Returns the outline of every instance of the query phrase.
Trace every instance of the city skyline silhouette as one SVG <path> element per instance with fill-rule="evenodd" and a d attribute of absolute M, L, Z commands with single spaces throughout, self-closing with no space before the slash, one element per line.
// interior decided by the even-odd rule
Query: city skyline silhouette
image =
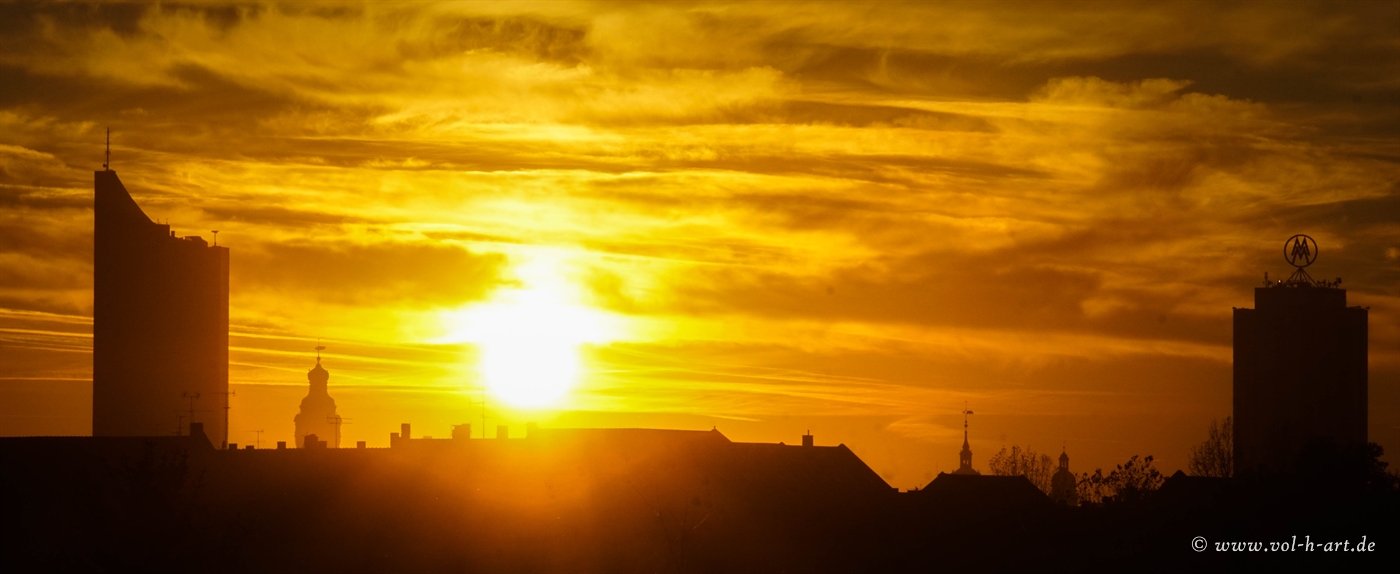
<path fill-rule="evenodd" d="M 914 82 L 920 61 L 940 49 L 911 43 L 908 59 L 881 60 L 839 40 L 844 59 L 772 60 L 756 51 L 787 82 L 836 82 L 861 95 L 845 103 L 766 90 L 725 108 L 692 101 L 665 117 L 648 99 L 632 114 L 641 132 L 620 125 L 605 89 L 571 117 L 549 103 L 502 115 L 512 104 L 427 92 L 415 96 L 423 107 L 453 101 L 479 102 L 478 124 L 463 124 L 446 140 L 411 122 L 372 137 L 351 114 L 324 102 L 337 91 L 317 84 L 269 93 L 254 67 L 163 68 L 180 93 L 156 77 L 128 77 L 94 91 L 108 95 L 72 118 L 90 124 L 9 133 L 2 435 L 90 434 L 91 370 L 69 354 L 91 352 L 91 182 L 88 175 L 100 162 L 134 180 L 131 191 L 155 222 L 242 253 L 230 265 L 230 389 L 236 395 L 200 398 L 198 408 L 218 415 L 226 397 L 234 443 L 263 428 L 267 439 L 293 442 L 306 356 L 323 340 L 333 348 L 338 405 L 363 417 L 341 428 L 346 441 L 384 445 L 383 431 L 407 419 L 442 437 L 470 411 L 480 426 L 484 331 L 509 334 L 490 353 L 507 372 L 528 370 L 532 323 L 567 316 L 571 324 L 541 363 L 573 363 L 569 396 L 544 409 L 514 408 L 501 392 L 487 392 L 487 416 L 516 430 L 558 415 L 561 426 L 720 427 L 740 440 L 780 441 L 813 425 L 860 452 L 890 482 L 907 489 L 954 470 L 963 402 L 983 405 L 974 451 L 993 453 L 1005 446 L 1075 443 L 1076 463 L 1107 468 L 1134 454 L 1153 454 L 1165 469 L 1186 468 L 1190 449 L 1210 422 L 1231 413 L 1231 307 L 1254 307 L 1247 289 L 1266 274 L 1282 280 L 1294 269 L 1281 259 L 1280 240 L 1302 232 L 1321 242 L 1322 256 L 1308 269 L 1321 279 L 1346 278 L 1350 304 L 1372 308 L 1369 434 L 1382 445 L 1400 444 L 1400 253 L 1386 216 L 1397 210 L 1387 165 L 1277 124 L 1326 133 L 1314 117 L 1283 115 L 1294 97 L 1271 67 L 1236 62 L 1256 83 L 1228 78 L 1218 62 L 1199 67 L 1126 67 L 1135 48 L 1074 68 L 1031 66 L 998 70 L 998 89 L 980 96 L 969 85 Z M 609 29 L 547 13 L 491 18 L 406 10 L 405 17 L 427 26 L 405 46 L 438 41 L 485 49 L 474 56 L 437 52 L 429 60 L 539 64 L 550 70 L 595 70 L 583 85 L 668 86 L 659 79 L 631 78 L 623 70 L 690 69 L 684 61 L 604 60 L 632 51 Z M 258 31 L 303 25 L 332 29 L 375 16 L 368 5 L 322 19 L 311 12 L 90 6 L 69 14 L 46 4 L 9 7 L 20 31 L 93 19 L 136 51 L 160 25 L 205 27 L 224 22 L 233 41 L 222 53 L 248 53 Z M 568 129 L 634 135 L 640 149 L 666 150 L 666 129 L 701 130 L 709 139 L 654 156 L 542 136 L 495 140 L 461 126 L 574 126 Z M 7 109 L 40 110 L 87 68 L 8 68 Z M 888 101 L 889 89 L 856 81 L 838 71 L 883 61 L 905 79 L 892 82 L 952 99 L 938 105 Z M 1384 93 L 1348 92 L 1343 104 L 1317 93 L 1297 94 L 1316 109 L 1384 110 Z M 689 15 L 617 13 L 625 22 L 708 35 Z M 303 118 L 268 131 L 231 130 L 246 113 Z M 1039 115 L 1075 139 L 1042 145 L 1053 131 L 1001 118 Z M 829 147 L 843 138 L 903 137 L 853 153 Z M 726 72 L 735 88 L 773 79 L 745 65 Z M 334 117 L 327 136 L 310 137 L 294 126 Z M 887 27 L 899 11 L 872 10 L 864 30 Z M 744 143 L 743 129 L 803 129 Z M 1284 172 L 1331 166 L 1305 187 Z M 1197 147 L 1175 148 L 1174 129 L 1206 138 Z M 350 75 L 358 59 L 326 64 L 323 73 Z M 1215 130 L 1229 129 L 1276 143 L 1259 147 Z M 1115 141 L 1141 141 L 1155 151 L 1129 154 Z M 1143 130 L 1132 137 L 1098 121 Z M 1097 168 L 1056 150 L 1097 158 Z M 1104 428 L 1132 440 L 1104 442 Z M 961 104 L 989 97 L 985 111 Z M 706 90 L 708 85 L 676 84 L 674 90 Z M 1294 12 L 1259 9 L 1259 19 Z"/>
<path fill-rule="evenodd" d="M 59 485 L 91 491 L 59 516 L 79 516 L 85 503 L 123 512 L 140 481 L 163 475 L 160 512 L 237 514 L 228 501 L 273 492 L 280 464 L 309 490 L 286 512 L 336 522 L 335 500 L 374 481 L 404 489 L 416 472 L 446 479 L 446 466 L 565 493 L 558 479 L 518 473 L 517 462 L 566 475 L 572 463 L 631 520 L 618 476 L 587 466 L 633 440 L 654 486 L 678 498 L 723 500 L 723 561 L 694 562 L 689 535 L 646 547 L 653 562 L 589 557 L 635 570 L 817 565 L 827 540 L 833 570 L 858 569 L 857 550 L 904 548 L 917 536 L 963 537 L 928 516 L 963 516 L 976 532 L 1007 516 L 1026 520 L 1025 541 L 1073 524 L 1107 534 L 1130 516 L 1152 516 L 1163 531 L 1191 526 L 1180 510 L 1230 498 L 1221 520 L 1265 507 L 1263 493 L 1385 491 L 1383 466 L 1400 460 L 1400 160 L 1395 151 L 1396 5 L 1042 5 L 716 5 L 377 3 L 163 5 L 36 2 L 4 5 L 0 95 L 0 440 L 6 457 L 53 462 Z M 514 558 L 445 551 L 448 539 L 388 506 L 374 510 L 437 549 L 428 562 L 382 562 L 383 567 L 529 563 L 508 506 L 480 505 L 512 526 L 491 534 Z M 783 538 L 771 557 L 745 545 L 736 517 L 752 512 Z M 315 495 L 316 460 L 328 460 L 347 476 Z M 362 541 L 370 554 L 381 540 L 347 523 L 322 531 Z M 1353 503 L 1328 499 L 1307 516 L 1344 516 Z M 802 531 L 803 497 L 831 499 Z M 924 556 L 893 551 L 890 567 L 916 569 Z M 574 499 L 568 524 L 582 529 L 591 510 Z M 219 499 L 178 478 L 202 473 Z M 30 468 L 5 480 L 49 487 Z M 1066 570 L 1095 567 L 1076 545 Z M 449 523 L 424 497 L 409 506 Z M 583 549 L 540 559 L 556 568 Z M 820 473 L 809 490 L 788 473 Z"/>
<path fill-rule="evenodd" d="M 210 430 L 219 433 L 224 433 L 220 426 L 216 424 L 223 409 L 210 409 L 209 403 L 213 402 L 218 399 L 221 392 L 214 388 L 210 388 L 214 391 L 209 391 L 210 399 L 200 402 L 201 397 L 199 392 L 193 391 L 185 391 L 185 388 L 195 389 L 197 385 L 184 384 L 177 394 L 169 389 L 162 389 L 161 395 L 168 399 L 164 401 L 172 405 L 164 405 L 169 408 L 162 410 L 162 414 L 158 414 L 148 413 L 144 414 L 144 419 L 148 419 L 145 427 L 150 427 L 143 431 L 126 431 L 126 433 L 117 433 L 115 434 L 138 435 L 148 435 L 163 434 L 155 432 L 155 428 L 166 428 L 171 426 L 168 421 L 163 419 L 169 419 L 169 414 L 174 414 L 176 428 L 187 428 L 191 417 L 193 416 L 193 420 L 202 421 L 202 423 L 209 423 Z M 113 206 L 120 206 L 120 208 L 135 213 L 134 220 L 140 220 L 142 225 L 153 225 L 153 228 L 160 228 L 160 230 L 169 230 L 172 225 L 154 223 L 140 213 L 141 209 L 133 203 L 126 191 L 116 177 L 116 172 L 108 168 L 104 164 L 104 169 L 94 173 L 97 178 L 97 185 L 94 186 L 97 191 L 97 197 L 103 197 L 104 193 L 108 193 L 114 197 L 120 196 L 120 202 L 111 199 Z M 333 417 L 338 417 L 333 406 L 328 407 L 324 406 L 317 406 L 313 408 L 320 414 L 308 414 L 306 418 L 308 428 L 316 426 L 322 427 L 321 434 L 326 436 L 335 435 L 330 444 L 335 445 L 339 444 L 340 425 L 333 421 Z M 1366 417 L 1365 378 L 1366 362 L 1365 358 L 1361 358 L 1358 363 L 1361 374 L 1358 379 L 1361 390 L 1361 395 L 1359 395 L 1359 409 L 1361 409 L 1361 416 L 1354 416 L 1354 414 L 1348 414 L 1347 419 L 1359 421 L 1358 425 L 1352 433 L 1359 433 L 1357 437 L 1365 437 L 1365 430 L 1366 426 L 1365 421 Z M 520 412 L 505 414 L 501 413 L 491 414 L 491 417 L 501 417 L 501 419 L 513 419 L 505 426 L 510 427 L 512 422 L 516 426 L 522 429 L 526 423 L 536 423 L 530 409 L 525 409 Z M 1323 297 L 1325 291 L 1334 291 L 1343 294 L 1343 299 L 1341 303 L 1341 307 L 1345 307 L 1344 296 L 1345 291 L 1338 288 L 1335 283 L 1340 283 L 1340 276 L 1336 281 L 1324 280 L 1316 282 L 1318 286 L 1327 288 L 1319 288 L 1319 290 L 1310 290 L 1309 293 L 1317 294 L 1317 297 Z M 204 240 L 197 237 L 190 239 L 176 237 L 175 231 L 161 231 L 159 235 L 163 238 L 169 234 L 169 241 L 199 242 Z M 463 420 L 468 420 L 472 419 L 472 407 L 473 403 L 468 400 L 469 409 L 463 409 L 461 413 L 456 414 L 456 419 Z M 1298 280 L 1295 272 L 1295 278 L 1287 281 L 1283 280 L 1268 280 L 1266 275 L 1266 285 L 1272 287 L 1283 286 L 1290 281 Z M 318 336 L 315 352 L 316 368 L 322 368 L 319 364 L 319 355 L 325 347 L 321 346 L 321 340 Z M 483 400 L 478 400 L 475 404 L 476 414 L 485 414 L 490 411 L 483 406 Z M 166 351 L 154 346 L 154 350 L 164 354 L 164 356 L 179 356 L 178 351 Z M 312 395 L 306 399 L 302 399 L 303 401 L 319 396 L 316 390 L 316 379 L 312 379 Z M 1312 252 L 1306 253 L 1308 257 L 1308 266 L 1315 257 L 1316 245 L 1313 241 Z M 1354 350 L 1347 353 L 1364 353 L 1366 347 L 1364 343 L 1359 346 L 1354 346 Z M 307 434 L 299 430 L 292 444 L 300 445 L 302 435 Z M 175 273 L 176 276 L 187 271 L 176 265 L 171 272 L 161 272 L 164 273 Z M 115 182 L 115 192 L 102 192 L 105 185 L 112 189 L 113 183 L 105 183 L 109 181 Z M 365 437 L 360 439 L 376 445 L 387 445 L 385 444 L 380 444 L 371 437 Z M 162 301 L 159 296 L 152 302 L 147 302 L 143 305 L 158 305 Z M 1026 444 L 1032 444 L 1033 441 L 1037 442 L 1041 442 L 1034 439 L 1044 437 L 1025 437 Z M 1361 340 L 1365 340 L 1365 319 L 1362 319 Z M 1294 350 L 1284 354 L 1284 356 L 1296 356 L 1296 354 L 1302 353 L 1302 350 Z M 1289 246 L 1285 244 L 1285 260 L 1291 261 L 1289 250 Z M 1280 294 L 1298 293 L 1298 290 L 1280 290 Z M 1007 447 L 1008 442 L 1002 439 L 998 447 L 1003 448 Z M 1298 254 L 1298 246 L 1294 245 L 1292 248 L 1292 255 Z M 438 426 L 454 427 L 456 423 L 441 424 L 441 422 Z M 1289 336 L 1279 331 L 1277 335 L 1283 337 L 1286 341 Z M 1273 293 L 1267 287 L 1263 289 L 1264 294 Z M 1322 385 L 1318 389 L 1325 389 L 1335 385 Z M 147 315 L 161 315 L 149 310 L 148 308 Z M 228 406 L 231 406 L 235 399 L 228 398 Z M 609 423 L 602 423 L 595 426 L 609 427 Z M 966 414 L 971 414 L 970 410 L 968 410 L 963 418 L 965 422 L 964 426 L 966 427 Z M 231 437 L 237 437 L 237 431 L 231 431 Z M 964 465 L 968 469 L 976 471 L 973 466 L 968 465 Z M 1351 309 L 1362 309 L 1357 305 L 1352 305 Z M 195 409 L 195 402 L 199 402 L 200 409 Z M 216 249 L 223 249 L 223 253 L 228 253 L 227 248 L 213 248 Z M 204 248 L 209 248 L 208 242 L 203 242 Z M 1190 438 L 1192 446 L 1197 437 Z M 1310 277 L 1306 276 L 1306 281 L 1315 281 Z M 1235 361 L 1236 368 L 1239 368 L 1239 360 Z M 1304 329 L 1308 332 L 1312 332 L 1317 329 Z M 963 465 L 960 462 L 953 462 L 953 465 Z M 932 477 L 931 473 L 925 473 L 926 477 Z M 1327 340 L 1332 340 L 1324 336 L 1323 343 Z M 312 418 L 319 422 L 317 423 L 311 423 Z M 297 420 L 299 421 L 303 418 L 298 414 Z M 110 207 L 116 214 L 116 207 Z M 156 419 L 161 419 L 160 423 L 155 423 Z M 244 428 L 237 428 L 238 432 L 244 430 Z M 965 449 L 967 444 L 965 430 Z M 943 461 L 939 461 L 937 465 L 941 466 Z M 330 405 L 333 405 L 333 399 L 330 399 Z M 1349 407 L 1354 411 L 1358 407 Z M 447 433 L 441 433 L 441 435 L 448 435 L 451 431 Z M 1289 238 L 1289 242 L 1294 241 L 1294 238 Z M 227 255 L 223 255 L 224 260 L 227 260 Z M 175 434 L 181 433 L 181 431 L 176 430 Z M 190 267 L 186 265 L 190 269 L 196 269 L 196 267 Z M 325 393 L 325 389 L 322 389 L 321 394 Z M 1282 365 L 1282 368 L 1287 368 L 1287 365 Z M 216 438 L 216 442 L 221 440 L 221 438 Z M 587 424 L 587 426 L 594 426 L 594 424 Z M 913 485 L 918 487 L 922 483 Z M 227 298 L 227 293 L 222 296 Z M 1299 271 L 1304 267 L 1298 267 Z M 1239 332 L 1239 328 L 1236 328 L 1236 332 Z M 160 361 L 154 361 L 154 363 L 160 363 Z M 314 375 L 308 375 L 308 377 L 314 377 Z M 94 413 L 99 412 L 95 408 Z M 216 293 L 216 297 L 221 294 Z M 322 401 L 327 399 L 317 399 Z M 404 419 L 401 415 L 399 419 Z M 1182 468 L 1187 465 L 1182 464 Z M 885 480 L 889 480 L 888 475 Z M 216 272 L 219 273 L 228 273 L 226 272 Z M 239 414 L 245 414 L 240 411 Z M 1235 314 L 1239 314 L 1238 310 Z M 1276 357 L 1274 361 L 1278 361 Z M 94 399 L 96 403 L 98 399 Z M 168 413 L 164 412 L 168 409 Z"/>

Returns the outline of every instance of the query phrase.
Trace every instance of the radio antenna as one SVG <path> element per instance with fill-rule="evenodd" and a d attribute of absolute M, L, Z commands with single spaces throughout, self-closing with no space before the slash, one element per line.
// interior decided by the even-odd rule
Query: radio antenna
<path fill-rule="evenodd" d="M 110 171 L 110 126 L 106 130 L 106 140 L 105 161 L 103 165 L 105 171 Z"/>

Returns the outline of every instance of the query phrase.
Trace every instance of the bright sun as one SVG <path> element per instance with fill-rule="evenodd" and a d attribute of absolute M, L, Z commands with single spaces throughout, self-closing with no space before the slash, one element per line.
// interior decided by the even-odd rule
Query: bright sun
<path fill-rule="evenodd" d="M 584 373 L 580 352 L 582 344 L 615 340 L 618 329 L 606 314 L 582 304 L 578 287 L 566 275 L 566 256 L 558 252 L 535 253 L 514 269 L 521 287 L 501 290 L 488 302 L 445 313 L 442 317 L 449 332 L 440 342 L 473 342 L 479 350 L 478 372 L 490 393 L 498 400 L 518 408 L 541 408 L 558 406 L 569 394 Z"/>

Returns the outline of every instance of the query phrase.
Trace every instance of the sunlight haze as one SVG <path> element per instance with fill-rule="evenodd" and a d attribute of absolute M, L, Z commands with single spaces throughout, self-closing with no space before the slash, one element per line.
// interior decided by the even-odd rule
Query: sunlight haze
<path fill-rule="evenodd" d="M 0 390 L 0 435 L 91 434 L 93 185 L 110 127 L 112 168 L 149 217 L 229 249 L 230 437 L 239 443 L 289 441 L 319 343 L 347 443 L 383 447 L 402 422 L 436 438 L 467 422 L 476 436 L 493 436 L 499 424 L 522 436 L 526 425 L 719 430 L 732 440 L 795 444 L 810 429 L 818 445 L 845 444 L 893 487 L 910 489 L 958 466 L 965 403 L 975 467 L 1010 444 L 1074 456 L 1075 472 L 1112 467 L 1135 455 L 1152 455 L 1165 474 L 1182 467 L 1212 421 L 1232 414 L 1232 307 L 1252 307 L 1254 287 L 1292 271 L 1280 253 L 1287 237 L 1306 232 L 1320 247 L 1314 277 L 1343 277 L 1349 304 L 1369 307 L 1370 436 L 1393 462 L 1400 446 L 1400 58 L 1396 3 L 1001 3 L 552 3 L 304 2 L 280 4 L 0 4 Z"/>

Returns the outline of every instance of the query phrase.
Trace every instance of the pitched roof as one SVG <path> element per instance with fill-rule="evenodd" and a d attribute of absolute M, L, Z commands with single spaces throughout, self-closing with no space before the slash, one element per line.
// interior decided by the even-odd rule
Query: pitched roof
<path fill-rule="evenodd" d="M 978 508 L 990 510 L 1007 509 L 1023 509 L 1052 506 L 1052 500 L 1023 476 L 967 475 L 941 473 L 923 489 L 909 493 L 913 498 L 923 504 L 939 506 Z"/>

